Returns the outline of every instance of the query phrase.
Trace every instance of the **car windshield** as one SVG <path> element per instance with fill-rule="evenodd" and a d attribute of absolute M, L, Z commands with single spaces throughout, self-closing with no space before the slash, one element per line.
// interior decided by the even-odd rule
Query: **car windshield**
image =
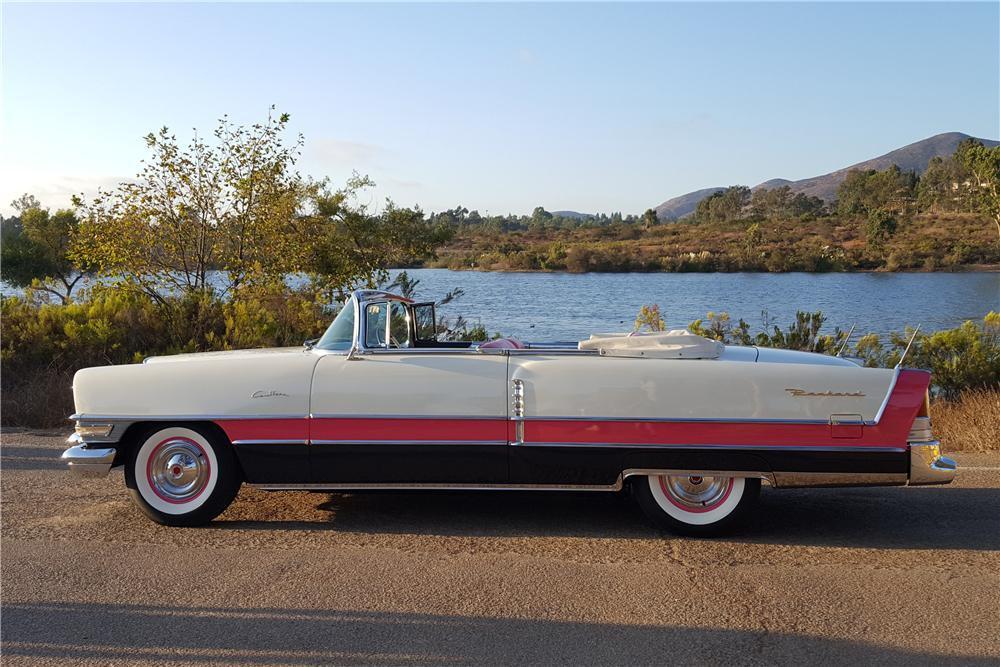
<path fill-rule="evenodd" d="M 317 344 L 317 348 L 326 350 L 343 351 L 350 349 L 353 342 L 355 318 L 355 304 L 353 298 L 341 309 Z"/>

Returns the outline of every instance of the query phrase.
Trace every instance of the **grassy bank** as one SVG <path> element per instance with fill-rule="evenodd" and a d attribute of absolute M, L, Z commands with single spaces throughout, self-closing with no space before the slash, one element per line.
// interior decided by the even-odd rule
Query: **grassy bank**
<path fill-rule="evenodd" d="M 942 447 L 947 451 L 964 451 L 979 452 L 1000 449 L 1000 390 L 981 389 L 964 392 L 957 400 L 935 402 L 931 411 L 932 422 L 935 435 L 942 443 Z"/>
<path fill-rule="evenodd" d="M 424 263 L 427 267 L 503 271 L 617 272 L 628 271 L 668 272 L 915 271 L 951 271 L 1000 266 L 1000 249 L 995 230 L 977 214 L 951 212 L 921 213 L 900 224 L 896 234 L 881 247 L 871 247 L 862 224 L 835 216 L 809 219 L 716 222 L 643 224 L 620 222 L 601 225 L 578 224 L 572 228 L 540 225 L 525 230 L 500 230 L 481 225 L 460 225 L 451 241 L 437 250 L 437 257 Z"/>

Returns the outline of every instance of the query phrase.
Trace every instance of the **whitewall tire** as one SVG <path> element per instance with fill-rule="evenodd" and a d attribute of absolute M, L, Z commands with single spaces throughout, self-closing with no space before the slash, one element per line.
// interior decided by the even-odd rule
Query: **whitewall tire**
<path fill-rule="evenodd" d="M 208 523 L 228 507 L 238 492 L 242 479 L 242 475 L 230 444 L 211 426 L 191 424 L 187 425 L 162 425 L 148 428 L 138 435 L 130 452 L 125 466 L 126 480 L 134 501 L 144 513 L 158 523 L 177 526 L 190 526 Z"/>
<path fill-rule="evenodd" d="M 739 526 L 751 515 L 756 506 L 760 490 L 760 480 L 755 478 L 688 475 L 651 475 L 634 479 L 632 485 L 633 493 L 646 515 L 661 527 L 680 534 L 709 536 L 727 532 Z"/>

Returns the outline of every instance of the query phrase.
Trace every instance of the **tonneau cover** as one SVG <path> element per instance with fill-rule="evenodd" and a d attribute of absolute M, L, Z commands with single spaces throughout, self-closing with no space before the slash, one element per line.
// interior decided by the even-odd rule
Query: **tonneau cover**
<path fill-rule="evenodd" d="M 578 342 L 579 350 L 598 350 L 602 355 L 628 357 L 640 357 L 688 359 L 713 359 L 719 357 L 725 348 L 722 343 L 692 333 L 686 330 L 674 330 L 667 332 L 639 333 L 616 333 L 594 334 L 587 340 Z"/>

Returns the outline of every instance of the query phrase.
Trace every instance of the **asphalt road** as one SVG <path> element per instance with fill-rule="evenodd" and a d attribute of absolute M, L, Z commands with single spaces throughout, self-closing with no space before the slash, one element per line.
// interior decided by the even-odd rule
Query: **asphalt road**
<path fill-rule="evenodd" d="M 604 493 L 389 493 L 364 495 L 268 493 L 246 489 L 216 524 L 197 530 L 155 526 L 130 506 L 120 471 L 103 480 L 73 480 L 57 460 L 62 438 L 5 432 L 2 445 L 2 663 L 7 664 L 355 664 L 522 663 L 571 664 L 727 663 L 1000 664 L 1000 454 L 956 455 L 965 468 L 950 487 L 834 490 L 764 491 L 760 517 L 753 529 L 737 537 L 711 540 L 676 539 L 650 528 L 628 499 Z"/>

